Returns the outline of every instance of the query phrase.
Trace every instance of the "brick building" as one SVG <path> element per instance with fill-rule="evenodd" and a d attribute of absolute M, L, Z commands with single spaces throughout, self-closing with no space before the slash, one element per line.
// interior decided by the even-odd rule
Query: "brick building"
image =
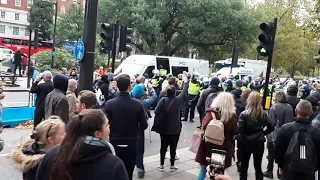
<path fill-rule="evenodd" d="M 27 39 L 29 35 L 27 30 L 26 29 L 29 23 L 28 22 L 28 18 L 29 10 L 33 4 L 33 0 L 0 0 L 0 37 L 17 38 L 25 38 Z M 58 16 L 62 13 L 66 13 L 71 3 L 75 3 L 79 4 L 85 2 L 82 0 L 49 0 L 52 2 L 58 2 Z M 42 1 L 46 1 L 48 0 L 44 0 Z"/>

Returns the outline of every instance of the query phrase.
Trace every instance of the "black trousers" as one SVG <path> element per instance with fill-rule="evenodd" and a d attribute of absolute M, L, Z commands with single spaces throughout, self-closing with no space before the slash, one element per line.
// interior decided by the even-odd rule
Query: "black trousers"
<path fill-rule="evenodd" d="M 267 142 L 268 155 L 267 156 L 268 161 L 267 170 L 269 172 L 273 172 L 275 158 L 274 143 L 275 142 Z"/>
<path fill-rule="evenodd" d="M 165 156 L 167 151 L 168 146 L 170 146 L 170 158 L 171 166 L 174 166 L 176 153 L 177 146 L 179 139 L 180 134 L 165 135 L 161 135 L 160 133 L 161 142 L 160 155 L 160 161 L 161 165 L 164 165 Z"/>
<path fill-rule="evenodd" d="M 21 63 L 17 63 L 16 65 L 15 63 L 14 74 L 16 74 L 16 71 L 19 66 L 19 75 L 21 75 L 21 72 L 22 68 Z"/>
<path fill-rule="evenodd" d="M 184 120 L 186 121 L 188 120 L 189 110 L 190 108 L 190 120 L 194 119 L 195 110 L 197 103 L 197 101 L 194 101 L 190 104 L 192 105 L 189 105 L 189 101 L 193 99 L 193 98 L 197 96 L 189 95 L 188 96 L 188 101 L 185 107 L 184 116 Z"/>
<path fill-rule="evenodd" d="M 254 166 L 256 174 L 256 178 L 258 174 L 263 180 L 261 164 L 262 163 L 262 159 L 264 151 L 264 143 L 260 143 L 258 144 L 253 144 L 255 145 L 249 144 L 251 145 L 246 144 L 242 144 L 238 147 L 240 147 L 240 153 L 241 159 L 240 157 L 241 165 L 241 170 L 240 174 L 241 174 L 240 179 L 243 180 L 247 179 L 247 173 L 249 165 L 249 161 L 251 156 L 251 154 L 253 154 Z"/>
<path fill-rule="evenodd" d="M 44 111 L 44 109 L 40 108 L 36 108 L 34 112 L 34 130 L 36 126 L 41 123 L 45 116 Z"/>
<path fill-rule="evenodd" d="M 134 169 L 136 164 L 136 160 L 138 139 L 134 141 L 135 140 L 126 140 L 120 139 L 122 140 L 117 139 L 113 140 L 111 138 L 110 143 L 114 146 L 116 154 L 124 163 L 129 177 L 129 180 L 132 180 L 133 174 Z"/>

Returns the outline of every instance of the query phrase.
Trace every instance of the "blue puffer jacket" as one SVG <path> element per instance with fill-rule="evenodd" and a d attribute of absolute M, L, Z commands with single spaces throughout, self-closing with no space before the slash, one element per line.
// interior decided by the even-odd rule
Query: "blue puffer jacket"
<path fill-rule="evenodd" d="M 144 86 L 140 84 L 139 84 L 135 86 L 134 86 L 133 90 L 130 92 L 130 96 L 133 98 L 137 99 L 141 101 L 145 109 L 145 110 L 149 110 L 148 109 L 153 103 L 157 101 L 157 96 L 154 89 L 150 89 L 149 91 L 149 95 L 152 97 L 148 99 L 141 98 L 143 97 L 145 93 Z"/>

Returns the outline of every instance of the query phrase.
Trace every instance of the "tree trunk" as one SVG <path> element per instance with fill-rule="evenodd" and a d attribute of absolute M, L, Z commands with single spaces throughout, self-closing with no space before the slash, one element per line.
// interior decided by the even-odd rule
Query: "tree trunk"
<path fill-rule="evenodd" d="M 291 78 L 294 78 L 295 70 L 295 64 L 293 63 L 292 65 Z"/>

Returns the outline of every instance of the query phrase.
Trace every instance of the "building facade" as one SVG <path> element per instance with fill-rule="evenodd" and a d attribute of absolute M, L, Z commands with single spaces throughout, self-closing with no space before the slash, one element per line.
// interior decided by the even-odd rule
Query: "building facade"
<path fill-rule="evenodd" d="M 14 38 L 23 39 L 28 39 L 29 35 L 29 33 L 26 29 L 29 24 L 30 23 L 28 23 L 29 11 L 32 6 L 33 2 L 33 0 L 0 0 L 0 37 Z M 57 2 L 58 4 L 58 15 L 63 14 L 67 12 L 71 3 L 75 3 L 80 4 L 84 2 L 85 1 L 79 0 L 49 0 L 49 1 L 53 2 Z M 44 1 L 48 1 L 48 0 L 42 0 Z"/>

